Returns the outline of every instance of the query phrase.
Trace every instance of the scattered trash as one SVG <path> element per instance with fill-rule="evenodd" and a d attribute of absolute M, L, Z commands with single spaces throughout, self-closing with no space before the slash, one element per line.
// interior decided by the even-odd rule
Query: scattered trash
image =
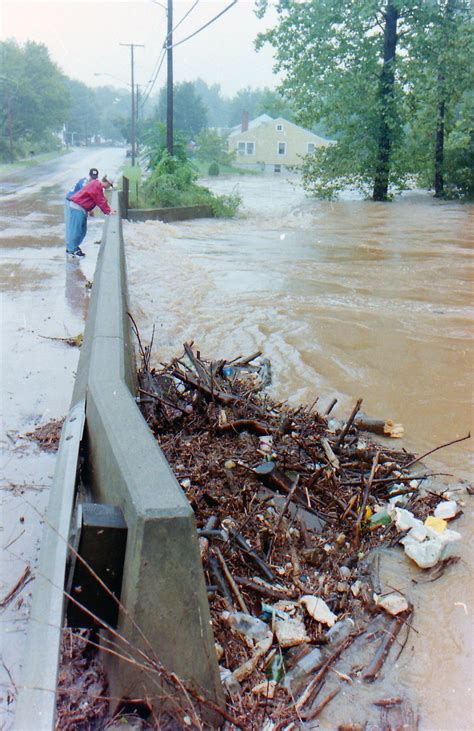
<path fill-rule="evenodd" d="M 436 507 L 434 511 L 434 517 L 439 518 L 446 520 L 452 519 L 456 516 L 458 509 L 457 502 L 450 500 L 439 503 Z"/>
<path fill-rule="evenodd" d="M 222 617 L 229 625 L 232 629 L 244 635 L 249 638 L 257 640 L 262 640 L 267 637 L 269 630 L 269 626 L 263 621 L 257 618 L 242 612 L 236 612 L 230 613 L 226 611 L 222 613 Z"/>
<path fill-rule="evenodd" d="M 284 648 L 299 645 L 310 641 L 306 631 L 305 625 L 302 620 L 295 618 L 285 620 L 277 620 L 275 623 L 275 634 L 280 647 Z"/>
<path fill-rule="evenodd" d="M 335 624 L 337 617 L 329 608 L 325 602 L 319 597 L 309 595 L 305 595 L 300 598 L 300 603 L 304 605 L 308 613 L 312 618 L 321 623 L 331 627 Z"/>
<path fill-rule="evenodd" d="M 409 609 L 409 604 L 405 597 L 402 594 L 395 592 L 376 598 L 376 604 L 391 615 L 395 616 Z"/>
<path fill-rule="evenodd" d="M 213 632 L 229 667 L 221 669 L 224 687 L 232 698 L 238 697 L 240 712 L 252 719 L 257 704 L 265 704 L 269 728 L 313 720 L 342 687 L 321 693 L 330 669 L 333 684 L 352 682 L 357 676 L 371 682 L 377 677 L 400 630 L 408 625 L 411 609 L 408 598 L 375 586 L 375 580 L 364 571 L 367 559 L 379 546 L 401 543 L 407 556 L 424 568 L 434 567 L 429 580 L 436 580 L 454 558 L 446 557 L 460 535 L 442 525 L 448 518 L 435 513 L 441 498 L 423 486 L 431 473 L 411 468 L 418 460 L 409 452 L 370 442 L 359 430 L 363 428 L 360 399 L 346 420 L 329 419 L 312 405 L 292 409 L 262 393 L 271 373 L 270 363 L 253 363 L 262 353 L 226 361 L 206 361 L 186 343 L 185 353 L 157 371 L 150 369 L 148 354 L 142 351 L 143 367 L 139 374 L 140 392 L 147 395 L 140 408 L 182 486 L 187 483 L 186 494 L 195 513 L 199 539 L 209 542 L 202 554 L 205 577 L 213 592 L 209 594 Z M 375 605 L 384 611 L 378 613 L 381 642 L 370 663 L 358 671 L 342 673 L 335 666 L 341 656 L 374 619 Z M 380 433 L 399 438 L 403 428 L 386 419 Z"/>

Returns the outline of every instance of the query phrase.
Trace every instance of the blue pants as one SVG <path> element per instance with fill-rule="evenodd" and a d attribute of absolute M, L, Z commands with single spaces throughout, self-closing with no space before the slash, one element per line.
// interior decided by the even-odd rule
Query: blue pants
<path fill-rule="evenodd" d="M 69 207 L 66 226 L 67 226 L 66 247 L 68 253 L 73 253 L 80 245 L 86 236 L 87 230 L 87 212 L 84 210 L 79 210 L 75 208 Z"/>

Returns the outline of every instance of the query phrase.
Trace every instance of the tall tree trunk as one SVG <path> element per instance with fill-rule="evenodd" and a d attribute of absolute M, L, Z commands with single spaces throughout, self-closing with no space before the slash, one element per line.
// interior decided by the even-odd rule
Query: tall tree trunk
<path fill-rule="evenodd" d="M 372 197 L 374 201 L 382 201 L 387 200 L 390 169 L 390 160 L 393 136 L 392 127 L 394 112 L 394 96 L 395 74 L 394 66 L 397 43 L 397 30 L 398 12 L 393 0 L 388 0 L 385 16 L 383 62 L 380 80 L 380 121 L 378 145 L 378 152 Z"/>
<path fill-rule="evenodd" d="M 434 197 L 442 197 L 444 190 L 444 179 L 443 175 L 444 159 L 444 148 L 445 126 L 444 122 L 445 118 L 445 106 L 444 95 L 439 102 L 438 111 L 438 116 L 436 133 L 435 152 L 435 167 L 434 184 L 435 192 Z"/>
<path fill-rule="evenodd" d="M 435 197 L 442 197 L 444 190 L 444 177 L 443 175 L 444 161 L 445 125 L 446 111 L 446 82 L 445 78 L 446 66 L 446 61 L 443 55 L 447 48 L 452 42 L 452 38 L 451 34 L 452 28 L 454 9 L 454 0 L 447 0 L 444 16 L 444 35 L 439 63 L 438 80 L 438 111 L 436 131 L 435 150 L 435 170 L 434 179 Z"/>

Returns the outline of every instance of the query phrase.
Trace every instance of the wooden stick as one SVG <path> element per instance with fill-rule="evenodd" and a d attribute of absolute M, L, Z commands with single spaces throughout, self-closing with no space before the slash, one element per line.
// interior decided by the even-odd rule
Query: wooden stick
<path fill-rule="evenodd" d="M 340 465 L 339 460 L 333 451 L 328 441 L 325 437 L 320 437 L 320 443 L 327 458 L 331 466 L 335 469 L 339 469 Z"/>
<path fill-rule="evenodd" d="M 427 456 L 441 449 L 452 445 L 466 440 L 471 438 L 470 431 L 466 436 L 458 439 L 453 440 L 447 443 L 441 445 L 412 460 L 412 461 L 405 465 L 404 464 L 404 469 L 407 469 L 417 462 L 423 459 Z"/>
<path fill-rule="evenodd" d="M 313 709 L 308 712 L 300 715 L 304 721 L 310 721 L 316 718 L 320 713 L 332 700 L 336 695 L 340 692 L 341 688 L 337 688 L 332 691 Z"/>
<path fill-rule="evenodd" d="M 362 399 L 358 399 L 350 416 L 348 420 L 342 430 L 337 440 L 335 445 L 336 449 L 340 447 L 346 436 L 360 408 L 363 400 Z"/>
<path fill-rule="evenodd" d="M 297 487 L 299 482 L 299 474 L 297 474 L 292 486 L 278 515 L 277 521 L 273 533 L 269 548 L 266 556 L 268 562 L 271 556 L 276 538 L 277 533 L 286 511 Z"/>
<path fill-rule="evenodd" d="M 0 607 L 3 608 L 7 606 L 15 597 L 33 578 L 30 566 L 27 565 L 23 573 L 16 583 L 5 596 L 0 602 Z"/>
<path fill-rule="evenodd" d="M 366 669 L 362 677 L 365 680 L 372 683 L 376 678 L 382 667 L 391 647 L 393 644 L 405 621 L 411 613 L 411 609 L 407 613 L 402 613 L 407 615 L 405 616 L 399 615 L 393 619 L 383 639 L 372 660 Z"/>
<path fill-rule="evenodd" d="M 235 581 L 231 574 L 223 555 L 219 548 L 214 548 L 214 551 L 224 572 L 224 574 L 229 584 L 235 595 L 237 601 L 243 612 L 247 614 L 250 614 L 249 610 Z"/>
<path fill-rule="evenodd" d="M 236 583 L 264 596 L 279 600 L 287 600 L 295 597 L 295 592 L 287 593 L 273 588 L 265 584 L 261 584 L 255 581 L 242 577 L 235 577 Z"/>
<path fill-rule="evenodd" d="M 326 410 L 325 415 L 325 416 L 329 416 L 334 407 L 337 403 L 338 399 L 336 398 L 334 398 Z"/>

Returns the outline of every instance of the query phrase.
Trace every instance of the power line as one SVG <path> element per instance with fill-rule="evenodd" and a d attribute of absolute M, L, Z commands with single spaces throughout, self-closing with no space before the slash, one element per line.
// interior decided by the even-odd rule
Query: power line
<path fill-rule="evenodd" d="M 156 82 L 159 73 L 163 64 L 166 54 L 166 48 L 163 48 L 161 54 L 161 58 L 159 59 L 156 71 L 154 71 L 154 77 L 150 81 L 150 86 L 145 92 L 142 99 L 141 106 L 143 107 L 146 102 L 150 96 L 152 92 Z"/>
<path fill-rule="evenodd" d="M 181 40 L 176 43 L 172 44 L 170 48 L 175 48 L 196 35 L 213 23 L 238 2 L 238 0 L 234 0 L 217 15 L 190 35 Z"/>
<path fill-rule="evenodd" d="M 195 0 L 194 4 L 192 6 L 184 15 L 173 28 L 172 32 L 174 32 L 188 16 L 194 9 L 198 4 L 200 0 Z"/>

